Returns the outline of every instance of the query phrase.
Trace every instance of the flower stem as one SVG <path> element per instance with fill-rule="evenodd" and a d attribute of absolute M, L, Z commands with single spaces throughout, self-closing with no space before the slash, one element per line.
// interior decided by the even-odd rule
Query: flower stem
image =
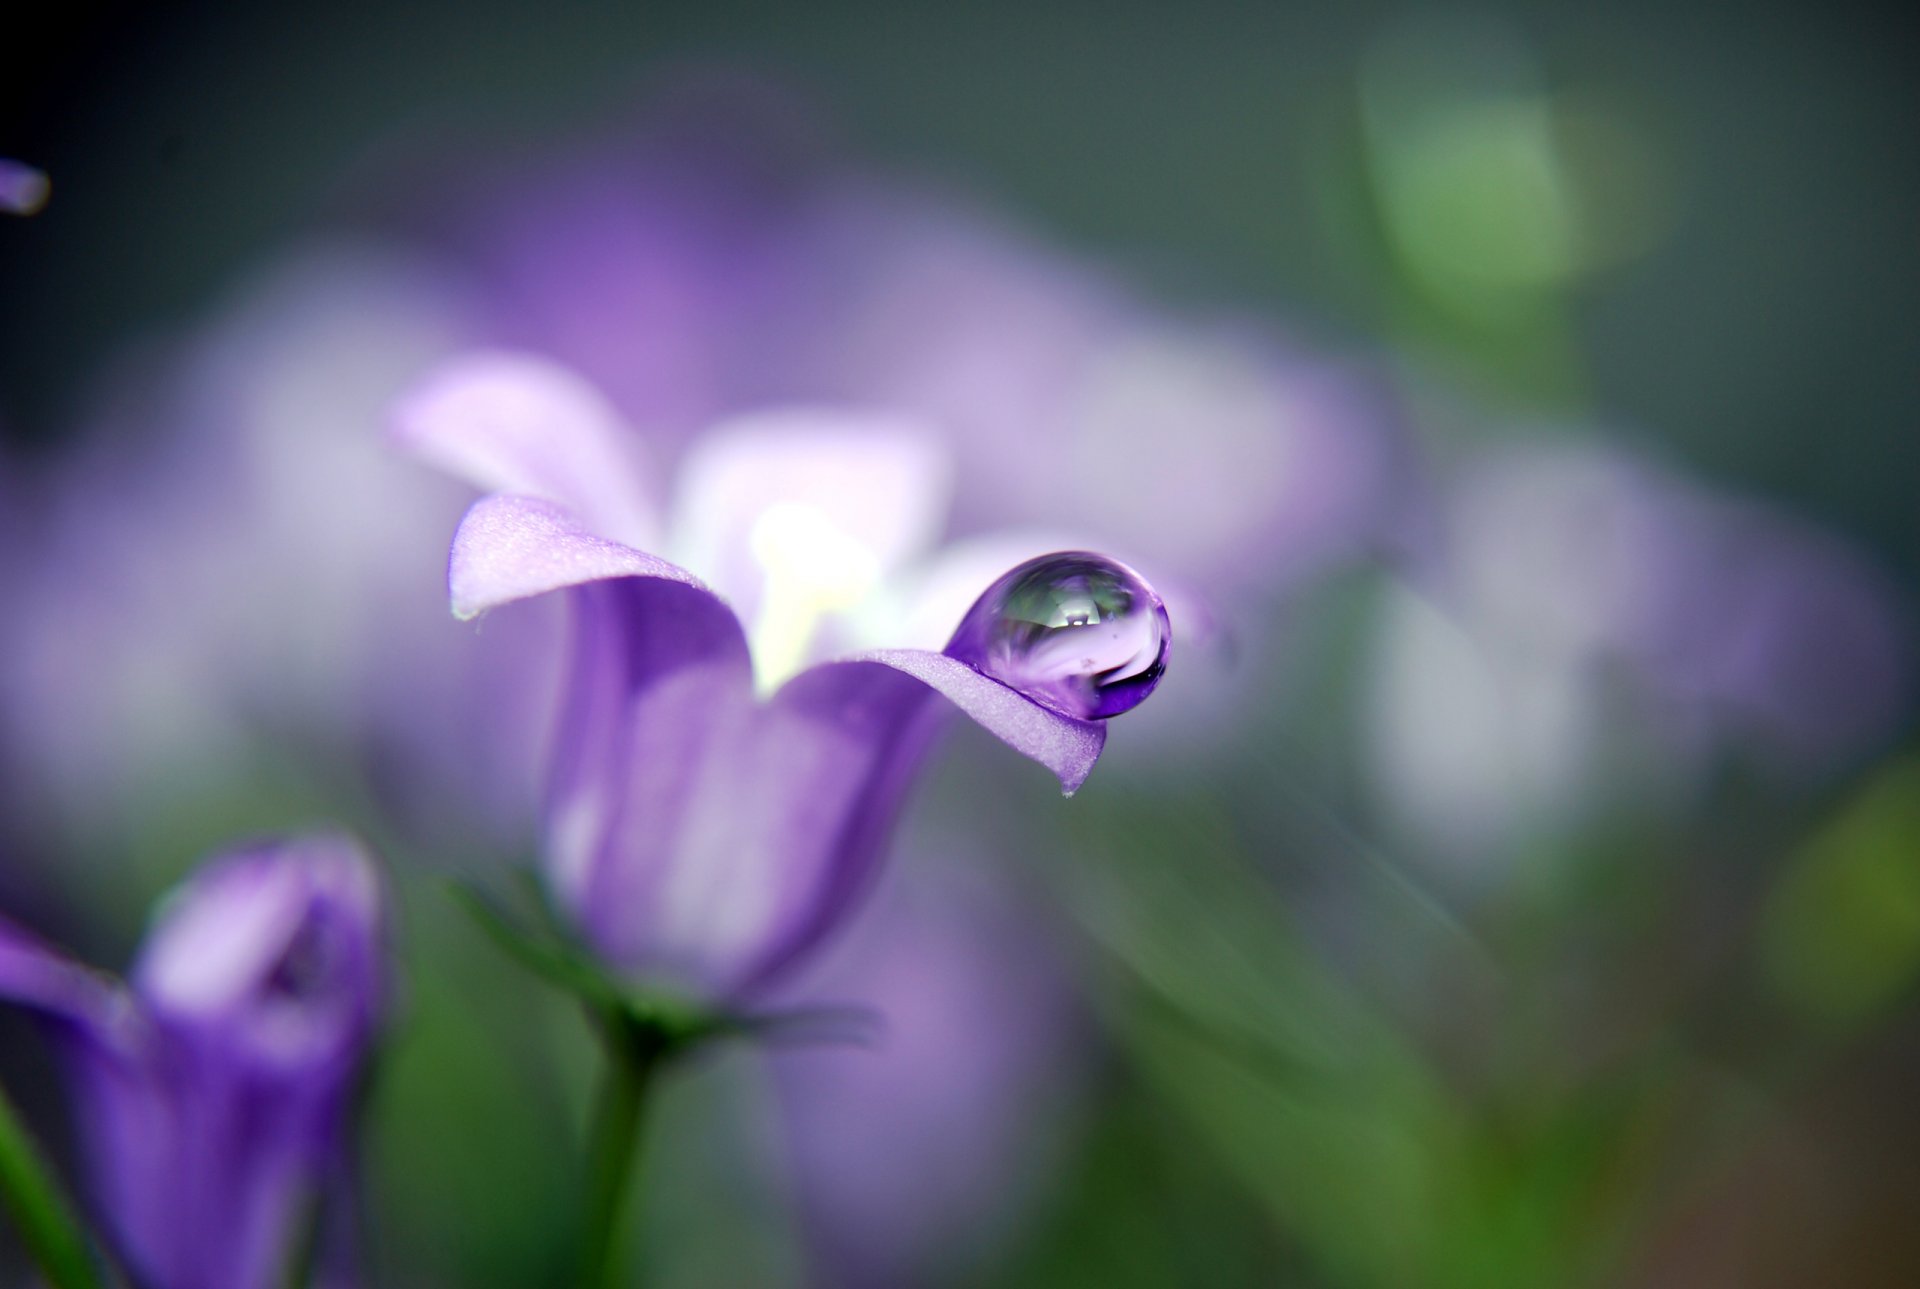
<path fill-rule="evenodd" d="M 664 1029 L 623 1010 L 610 1010 L 601 1019 L 609 1063 L 589 1145 L 587 1206 L 580 1279 L 581 1289 L 612 1289 L 620 1283 L 623 1248 L 618 1236 L 639 1149 L 646 1099 L 654 1076 L 671 1046 Z"/>
<path fill-rule="evenodd" d="M 0 1198 L 18 1226 L 31 1257 L 54 1289 L 100 1289 L 102 1283 L 82 1229 L 5 1092 L 0 1089 Z"/>

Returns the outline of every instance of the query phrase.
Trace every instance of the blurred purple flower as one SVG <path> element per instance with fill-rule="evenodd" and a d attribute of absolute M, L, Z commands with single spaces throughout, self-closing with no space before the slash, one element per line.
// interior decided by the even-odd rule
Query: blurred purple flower
<path fill-rule="evenodd" d="M 31 216 L 43 209 L 50 195 L 51 185 L 47 175 L 36 168 L 14 159 L 0 157 L 0 211 L 19 216 Z"/>
<path fill-rule="evenodd" d="M 274 775 L 325 785 L 331 809 L 345 788 L 374 802 L 413 839 L 471 850 L 526 838 L 538 781 L 536 728 L 545 715 L 542 622 L 508 620 L 477 644 L 445 619 L 439 548 L 466 504 L 464 490 L 393 455 L 381 434 L 384 406 L 408 376 L 468 340 L 467 303 L 446 281 L 388 250 L 348 244 L 307 250 L 246 285 L 209 326 L 122 363 L 78 445 L 24 479 L 7 526 L 17 539 L 2 572 L 17 616 L 0 644 L 0 735 L 19 766 L 13 816 L 63 851 L 127 857 L 159 816 L 190 803 L 211 818 L 207 796 Z M 472 704 L 475 689 L 495 691 L 495 703 Z"/>
<path fill-rule="evenodd" d="M 934 730 L 936 692 L 1012 747 L 1051 768 L 1069 794 L 1086 779 L 1105 742 L 1105 725 L 1063 713 L 983 673 L 988 660 L 921 649 L 863 647 L 887 638 L 876 604 L 939 530 L 946 480 L 938 443 L 912 423 L 862 412 L 767 411 L 709 431 L 683 459 L 670 526 L 655 505 L 631 435 L 599 393 L 573 373 L 533 357 L 491 353 L 456 360 L 426 378 L 395 410 L 396 435 L 422 457 L 495 494 L 476 502 L 455 536 L 448 574 L 453 607 L 459 618 L 548 592 L 570 590 L 576 628 L 550 774 L 545 860 L 553 894 L 607 960 L 725 998 L 763 987 L 815 946 L 864 889 Z M 644 551 L 663 548 L 709 574 L 726 599 L 681 567 Z"/>
<path fill-rule="evenodd" d="M 817 1260 L 819 1282 L 855 1288 L 979 1279 L 1056 1159 L 1085 1067 L 1084 1033 L 1069 990 L 1056 927 L 986 875 L 991 866 L 970 855 L 968 863 L 896 869 L 848 935 L 794 982 L 795 998 L 855 998 L 879 1010 L 882 1027 L 871 1045 L 795 1047 L 772 1055 L 796 1198 Z"/>
<path fill-rule="evenodd" d="M 1896 729 L 1909 694 L 1908 628 L 1891 585 L 1843 543 L 1759 506 L 1714 495 L 1615 449 L 1581 444 L 1510 452 L 1473 463 L 1445 500 L 1427 597 L 1405 589 L 1389 597 L 1376 662 L 1373 733 L 1377 772 L 1388 801 L 1405 823 L 1445 851 L 1486 855 L 1542 829 L 1557 830 L 1610 806 L 1683 796 L 1710 759 L 1736 751 L 1787 779 L 1827 774 L 1869 754 Z"/>
<path fill-rule="evenodd" d="M 1250 586 L 1278 590 L 1383 540 L 1400 480 L 1398 419 L 1381 378 L 1362 364 L 1313 352 L 1251 317 L 1175 317 L 1148 307 L 1112 275 L 1042 244 L 960 196 L 848 172 L 808 126 L 805 111 L 765 89 L 731 83 L 668 95 L 651 126 L 465 190 L 451 230 L 435 235 L 459 249 L 501 343 L 547 355 L 586 374 L 668 462 L 712 422 L 762 406 L 821 403 L 883 408 L 927 422 L 955 459 L 954 537 L 1021 526 L 1046 529 L 1057 545 L 1103 550 L 1220 596 Z M 1140 488 L 1143 462 L 1152 462 L 1155 487 Z"/>
<path fill-rule="evenodd" d="M 801 335 L 803 387 L 912 411 L 944 429 L 959 462 L 955 525 L 962 534 L 1025 524 L 1071 534 L 1073 543 L 1111 551 L 1217 596 L 1255 587 L 1270 595 L 1384 540 L 1398 475 L 1396 420 L 1382 381 L 1359 364 L 1307 351 L 1266 322 L 1239 316 L 1186 317 L 1149 308 L 1116 280 L 955 201 L 848 183 L 820 200 L 811 215 L 825 306 Z"/>
<path fill-rule="evenodd" d="M 1162 592 L 1238 609 L 1378 540 L 1396 477 L 1394 437 L 1377 381 L 1244 320 L 1163 317 L 1099 272 L 954 199 L 852 174 L 819 144 L 803 110 L 732 84 L 726 94 L 673 98 L 622 143 L 515 170 L 491 190 L 452 180 L 459 212 L 415 240 L 311 247 L 248 284 L 209 326 L 122 363 L 76 451 L 32 481 L 23 557 L 4 570 L 17 626 L 0 644 L 0 737 L 22 772 L 14 813 L 58 848 L 126 856 L 157 811 L 176 810 L 263 772 L 331 801 L 344 783 L 419 849 L 468 855 L 523 846 L 534 816 L 541 727 L 553 697 L 558 636 L 538 615 L 513 614 L 467 641 L 431 609 L 438 572 L 425 554 L 459 516 L 461 490 L 384 455 L 374 427 L 404 375 L 485 339 L 539 351 L 587 374 L 632 428 L 624 452 L 672 468 L 714 424 L 770 406 L 862 406 L 925 424 L 949 462 L 953 492 L 934 537 L 961 539 L 928 574 L 907 641 L 936 648 L 982 581 L 1033 550 L 1091 548 L 1154 570 Z M 1179 601 L 1188 640 L 1213 615 Z"/>
<path fill-rule="evenodd" d="M 314 836 L 259 844 L 210 862 L 164 905 L 126 985 L 84 968 L 11 926 L 0 922 L 0 996 L 38 1011 L 55 1024 L 69 1068 L 94 1206 L 117 1251 L 141 1283 L 160 1289 L 247 1289 L 277 1282 L 296 1251 L 311 1206 L 341 1187 L 347 1164 L 346 1121 L 386 989 L 381 954 L 382 897 L 373 865 L 354 843 L 339 836 Z"/>

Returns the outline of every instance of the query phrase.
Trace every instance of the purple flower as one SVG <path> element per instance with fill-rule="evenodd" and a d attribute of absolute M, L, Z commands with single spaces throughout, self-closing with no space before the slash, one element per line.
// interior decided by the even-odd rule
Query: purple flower
<path fill-rule="evenodd" d="M 1910 695 L 1906 624 L 1889 583 L 1836 539 L 1754 504 L 1718 496 L 1614 449 L 1576 445 L 1504 453 L 1474 463 L 1445 499 L 1428 598 L 1403 590 L 1389 597 L 1376 662 L 1373 735 L 1378 776 L 1390 807 L 1429 844 L 1463 856 L 1487 855 L 1539 831 L 1559 831 L 1605 809 L 1683 798 L 1707 764 L 1737 748 L 1784 783 L 1841 770 L 1889 738 Z"/>
<path fill-rule="evenodd" d="M 244 283 L 209 322 L 117 361 L 69 450 L 29 483 L 19 559 L 0 568 L 16 612 L 0 648 L 0 756 L 16 765 L 11 817 L 61 854 L 132 856 L 157 813 L 210 819 L 264 777 L 337 813 L 342 783 L 418 851 L 467 856 L 521 850 L 532 828 L 540 729 L 552 697 L 556 633 L 535 612 L 501 616 L 475 643 L 437 611 L 435 546 L 467 500 L 458 488 L 384 452 L 376 427 L 402 376 L 484 340 L 543 352 L 588 376 L 630 427 L 618 455 L 673 468 L 715 424 L 771 406 L 860 406 L 922 424 L 952 495 L 933 508 L 951 545 L 886 635 L 839 616 L 827 629 L 854 641 L 938 647 L 984 581 L 1035 550 L 1092 548 L 1152 569 L 1163 594 L 1198 593 L 1225 607 L 1253 604 L 1373 539 L 1392 479 L 1393 438 L 1372 380 L 1250 321 L 1164 316 L 1111 276 L 954 197 L 856 173 L 818 147 L 802 110 L 734 85 L 723 96 L 683 97 L 613 148 L 594 142 L 486 190 L 458 184 L 458 214 L 403 248 L 356 239 L 303 248 Z M 733 595 L 722 570 L 678 550 L 669 554 Z M 1206 615 L 1182 610 L 1189 641 Z M 594 528 L 650 550 L 643 535 Z"/>
<path fill-rule="evenodd" d="M 897 188 L 843 182 L 814 203 L 810 249 L 826 301 L 796 336 L 800 388 L 909 410 L 943 429 L 957 458 L 956 525 L 961 532 L 1043 525 L 1224 598 L 1249 587 L 1274 595 L 1382 540 L 1398 481 L 1397 418 L 1380 381 L 1362 364 L 1308 349 L 1265 320 L 1233 315 L 1182 315 L 1150 307 L 1112 274 L 1039 244 L 1002 218 Z M 1143 463 L 1151 463 L 1152 488 L 1142 488 Z"/>
<path fill-rule="evenodd" d="M 953 458 L 955 535 L 1041 527 L 1067 544 L 1112 552 L 1237 603 L 1248 586 L 1276 592 L 1382 539 L 1399 486 L 1398 415 L 1368 365 L 1318 352 L 1265 321 L 1237 315 L 1171 315 L 1144 302 L 1117 274 L 1034 239 L 1013 221 L 954 192 L 857 172 L 833 156 L 786 97 L 734 81 L 668 93 L 650 125 L 462 193 L 449 241 L 469 267 L 499 343 L 547 355 L 586 375 L 665 460 L 718 420 L 758 407 L 799 403 L 880 407 L 925 421 Z M 1141 462 L 1154 462 L 1154 488 L 1141 489 Z"/>
<path fill-rule="evenodd" d="M 0 156 L 0 210 L 13 215 L 28 216 L 38 213 L 45 206 L 51 191 L 50 181 L 45 173 L 22 162 Z"/>
<path fill-rule="evenodd" d="M 337 813 L 344 783 L 422 850 L 436 844 L 462 852 L 525 845 L 537 795 L 536 741 L 552 686 L 541 675 L 556 635 L 535 615 L 504 621 L 477 643 L 447 619 L 441 601 L 445 565 L 436 551 L 469 500 L 464 489 L 393 454 L 381 433 L 383 408 L 409 376 L 466 343 L 463 300 L 441 278 L 386 250 L 342 244 L 304 251 L 249 282 L 212 321 L 115 372 L 72 449 L 23 478 L 5 520 L 12 542 L 0 570 L 17 615 L 0 644 L 0 756 L 15 764 L 10 817 L 57 852 L 132 862 L 158 815 L 217 819 L 222 805 L 268 778 L 281 792 L 327 793 L 325 810 Z M 492 705 L 469 701 L 480 687 L 501 694 Z"/>
<path fill-rule="evenodd" d="M 380 1010 L 384 985 L 380 938 L 383 900 L 373 866 L 356 844 L 342 837 L 323 835 L 264 843 L 214 860 L 165 903 L 126 984 L 85 969 L 11 925 L 0 923 L 0 995 L 40 1012 L 56 1024 L 69 1067 L 94 1207 L 116 1250 L 142 1283 L 161 1289 L 245 1289 L 273 1282 L 294 1253 L 310 1206 L 342 1180 L 345 1120 Z"/>
<path fill-rule="evenodd" d="M 881 645 L 925 578 L 913 576 L 940 524 L 947 477 L 938 441 L 911 422 L 869 413 L 790 408 L 743 418 L 702 435 L 681 464 L 674 506 L 660 507 L 633 457 L 633 438 L 604 399 L 579 376 L 532 357 L 485 353 L 447 365 L 397 407 L 396 432 L 415 452 L 482 487 L 505 489 L 474 504 L 455 535 L 448 573 L 454 612 L 462 618 L 552 591 L 569 591 L 575 630 L 553 753 L 546 827 L 547 878 L 556 900 L 611 963 L 725 998 L 765 987 L 831 931 L 865 886 L 936 726 L 936 693 L 1014 748 L 1050 767 L 1070 794 L 1087 777 L 1104 744 L 1105 726 L 1064 710 L 1055 688 L 1025 692 L 989 675 L 994 659 Z M 1118 678 L 1160 665 L 1163 654 L 1106 634 L 1104 605 L 1071 622 L 1090 631 L 1089 666 Z M 1136 611 L 1165 623 L 1152 590 L 1132 581 Z M 712 578 L 712 585 L 644 549 L 661 545 Z"/>

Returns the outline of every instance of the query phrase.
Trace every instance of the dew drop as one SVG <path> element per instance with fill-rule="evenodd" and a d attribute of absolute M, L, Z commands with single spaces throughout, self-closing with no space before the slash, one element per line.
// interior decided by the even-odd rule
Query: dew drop
<path fill-rule="evenodd" d="M 1042 556 L 1022 564 L 1002 576 L 978 598 L 957 629 L 945 652 L 1047 707 L 1080 719 L 1104 719 L 1132 709 L 1154 690 L 1165 669 L 1172 633 L 1163 603 L 1148 584 L 1124 565 L 1089 552 L 1071 551 Z"/>

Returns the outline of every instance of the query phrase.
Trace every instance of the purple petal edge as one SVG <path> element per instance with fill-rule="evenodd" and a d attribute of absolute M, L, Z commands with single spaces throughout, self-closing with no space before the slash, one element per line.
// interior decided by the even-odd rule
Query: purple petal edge
<path fill-rule="evenodd" d="M 640 550 L 590 534 L 564 507 L 528 496 L 496 494 L 480 498 L 468 509 L 454 537 L 449 559 L 448 584 L 453 614 L 464 621 L 503 604 L 586 583 L 624 577 L 645 577 L 677 582 L 713 597 L 711 589 L 684 569 Z"/>
<path fill-rule="evenodd" d="M 10 922 L 0 919 L 0 1000 L 35 1009 L 50 1016 L 78 1025 L 85 1032 L 103 1034 L 122 1010 L 119 986 L 66 956 Z"/>
<path fill-rule="evenodd" d="M 911 676 L 941 694 L 977 723 L 1016 750 L 1054 771 L 1066 796 L 1072 796 L 1087 779 L 1104 746 L 1107 728 L 1102 723 L 1082 720 L 1053 711 L 952 657 L 925 650 L 891 649 L 866 652 L 824 666 L 875 662 Z"/>

